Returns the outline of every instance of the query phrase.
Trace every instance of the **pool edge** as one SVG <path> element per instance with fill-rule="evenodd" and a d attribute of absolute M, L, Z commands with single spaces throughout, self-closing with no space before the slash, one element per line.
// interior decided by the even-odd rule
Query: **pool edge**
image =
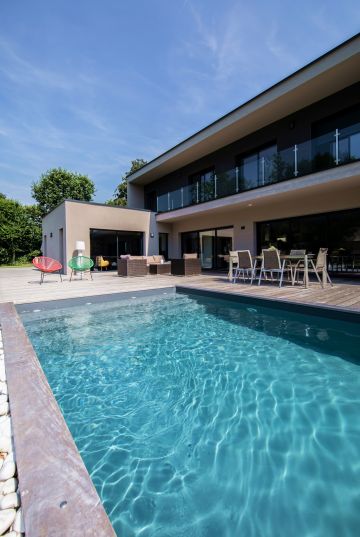
<path fill-rule="evenodd" d="M 39 537 L 43 535 L 79 537 L 97 535 L 105 537 L 115 537 L 115 533 L 60 410 L 14 304 L 10 302 L 0 304 L 0 323 L 2 331 L 12 424 L 19 480 L 19 485 L 27 537 Z"/>
<path fill-rule="evenodd" d="M 202 296 L 215 298 L 248 305 L 256 305 L 296 313 L 306 314 L 318 317 L 322 317 L 349 322 L 360 322 L 360 311 L 348 310 L 343 308 L 320 304 L 315 304 L 297 303 L 284 299 L 279 300 L 275 298 L 252 296 L 237 294 L 226 291 L 220 291 L 204 288 L 199 289 L 190 286 L 178 285 L 175 288 L 177 293 L 181 294 Z"/>

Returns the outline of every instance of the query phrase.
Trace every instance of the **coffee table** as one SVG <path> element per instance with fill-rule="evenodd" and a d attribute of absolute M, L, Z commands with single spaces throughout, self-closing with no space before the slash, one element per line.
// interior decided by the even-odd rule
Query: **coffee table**
<path fill-rule="evenodd" d="M 161 274 L 171 274 L 171 262 L 167 262 L 163 263 L 149 264 L 149 273 L 154 275 Z"/>

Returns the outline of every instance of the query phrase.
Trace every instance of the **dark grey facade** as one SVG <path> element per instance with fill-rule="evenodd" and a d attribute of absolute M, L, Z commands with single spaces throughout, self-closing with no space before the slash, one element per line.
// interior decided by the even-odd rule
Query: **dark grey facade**
<path fill-rule="evenodd" d="M 221 174 L 235 167 L 241 157 L 268 145 L 275 144 L 280 152 L 297 144 L 301 144 L 321 135 L 325 132 L 333 130 L 335 124 L 340 128 L 345 125 L 360 123 L 360 82 L 347 88 L 279 120 L 243 138 L 239 131 L 239 140 L 216 151 L 145 186 L 144 191 L 144 198 L 145 208 L 154 210 L 157 197 L 190 184 L 192 175 L 212 168 L 216 174 Z"/>

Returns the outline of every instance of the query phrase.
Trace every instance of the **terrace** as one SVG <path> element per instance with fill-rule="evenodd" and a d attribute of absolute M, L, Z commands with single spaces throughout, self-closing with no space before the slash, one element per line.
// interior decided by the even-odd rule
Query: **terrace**
<path fill-rule="evenodd" d="M 160 275 L 155 276 L 151 275 L 138 278 L 120 278 L 113 272 L 93 273 L 94 280 L 85 279 L 69 282 L 69 277 L 65 277 L 63 283 L 59 282 L 56 276 L 48 276 L 44 284 L 40 286 L 38 272 L 30 268 L 1 268 L 0 273 L 0 302 L 13 302 L 17 304 L 34 304 L 39 302 L 58 301 L 69 299 L 83 299 L 93 297 L 100 297 L 142 291 L 158 290 L 177 287 L 201 290 L 210 290 L 237 296 L 250 297 L 268 300 L 347 310 L 356 312 L 360 310 L 360 286 L 357 280 L 334 279 L 334 287 L 327 286 L 324 290 L 318 283 L 312 282 L 307 290 L 298 286 L 285 285 L 281 289 L 276 285 L 251 286 L 246 283 L 231 284 L 225 275 L 209 273 L 189 277 Z"/>

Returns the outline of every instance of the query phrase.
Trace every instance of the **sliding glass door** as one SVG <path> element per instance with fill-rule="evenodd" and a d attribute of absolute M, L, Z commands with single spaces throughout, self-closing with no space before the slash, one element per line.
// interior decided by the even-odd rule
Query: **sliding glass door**
<path fill-rule="evenodd" d="M 233 227 L 221 228 L 209 230 L 195 231 L 183 233 L 181 237 L 182 255 L 185 253 L 197 253 L 201 261 L 201 265 L 203 269 L 226 269 L 228 265 L 225 259 L 229 252 L 233 247 Z"/>
<path fill-rule="evenodd" d="M 105 260 L 109 261 L 109 269 L 115 270 L 117 266 L 117 258 L 121 255 L 125 254 L 138 255 L 142 255 L 143 251 L 143 233 L 141 232 L 122 231 L 98 229 L 90 229 L 90 254 L 95 264 L 96 262 L 96 258 L 101 256 Z"/>
<path fill-rule="evenodd" d="M 199 232 L 200 254 L 201 264 L 202 268 L 207 269 L 213 269 L 215 266 L 215 230 L 205 231 Z"/>

